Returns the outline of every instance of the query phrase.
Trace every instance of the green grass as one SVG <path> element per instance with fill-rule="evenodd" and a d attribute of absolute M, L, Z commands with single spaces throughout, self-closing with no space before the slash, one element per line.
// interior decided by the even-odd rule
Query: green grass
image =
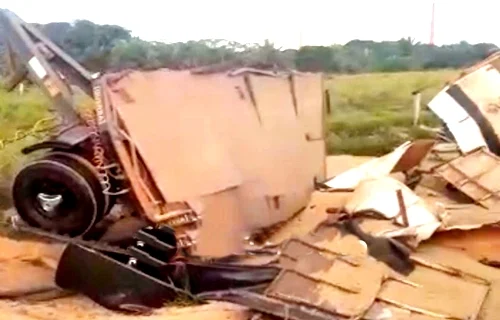
<path fill-rule="evenodd" d="M 422 111 L 419 123 L 429 126 L 435 126 L 439 124 L 438 119 L 425 106 L 447 81 L 457 76 L 459 72 L 454 70 L 442 70 L 440 71 L 384 73 L 378 73 L 355 75 L 331 75 L 325 84 L 330 91 L 331 107 L 331 113 L 327 118 L 327 148 L 329 154 L 345 154 L 377 156 L 389 152 L 395 147 L 407 140 L 432 137 L 429 133 L 417 127 L 413 127 L 413 99 L 412 92 L 422 88 Z"/>
<path fill-rule="evenodd" d="M 0 208 L 5 208 L 10 206 L 10 186 L 13 175 L 28 158 L 20 153 L 22 148 L 37 141 L 43 137 L 37 136 L 31 136 L 3 146 L 3 141 L 15 137 L 17 133 L 31 129 L 38 120 L 46 118 L 50 116 L 48 109 L 49 104 L 48 100 L 38 89 L 35 88 L 26 90 L 21 96 L 18 91 L 12 92 L 6 92 L 0 88 Z"/>

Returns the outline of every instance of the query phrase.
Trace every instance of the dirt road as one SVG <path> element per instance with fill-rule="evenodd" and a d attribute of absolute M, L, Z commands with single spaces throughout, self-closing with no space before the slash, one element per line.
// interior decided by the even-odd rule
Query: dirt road
<path fill-rule="evenodd" d="M 7 297 L 15 295 L 28 289 L 36 289 L 41 291 L 55 287 L 54 280 L 55 269 L 64 246 L 30 241 L 18 241 L 6 238 L 0 237 L 0 296 Z M 0 312 L 2 319 L 21 320 L 112 320 L 131 319 L 131 317 L 112 312 L 101 307 L 85 297 L 78 295 L 45 302 L 35 302 L 4 299 L 0 301 Z M 245 308 L 235 305 L 223 303 L 213 303 L 208 305 L 182 308 L 166 308 L 155 311 L 153 315 L 145 317 L 136 317 L 132 319 L 165 320 L 178 320 L 182 319 L 199 320 L 241 320 L 249 318 L 249 313 Z M 330 177 L 370 159 L 365 157 L 337 156 L 327 158 L 327 170 Z M 310 211 L 313 216 L 316 211 Z M 318 221 L 315 216 L 312 221 Z"/>

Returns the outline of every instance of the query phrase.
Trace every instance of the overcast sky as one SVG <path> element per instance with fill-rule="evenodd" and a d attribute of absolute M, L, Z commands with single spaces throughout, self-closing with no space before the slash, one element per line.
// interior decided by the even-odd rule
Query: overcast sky
<path fill-rule="evenodd" d="M 101 24 L 116 24 L 131 30 L 133 35 L 148 40 L 171 42 L 212 38 L 219 38 L 247 43 L 260 42 L 267 38 L 282 47 L 291 48 L 302 45 L 328 45 L 336 43 L 342 44 L 353 39 L 376 40 L 394 40 L 410 36 L 421 42 L 429 42 L 432 6 L 432 0 L 248 0 L 244 1 L 230 0 L 37 0 L 0 0 L 0 8 L 10 9 L 26 21 L 42 23 L 66 21 L 70 22 L 79 19 L 86 19 Z M 436 4 L 435 43 L 440 44 L 453 43 L 465 40 L 472 43 L 490 42 L 500 45 L 500 33 L 497 29 L 500 9 L 500 0 L 435 0 Z"/>

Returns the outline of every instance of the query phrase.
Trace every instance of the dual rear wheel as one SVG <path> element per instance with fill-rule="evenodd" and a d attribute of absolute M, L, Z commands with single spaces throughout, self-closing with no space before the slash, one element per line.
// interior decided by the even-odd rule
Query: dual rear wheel
<path fill-rule="evenodd" d="M 68 235 L 72 237 L 84 235 L 99 221 L 103 218 L 110 208 L 110 197 L 104 194 L 97 172 L 90 162 L 78 155 L 64 152 L 53 152 L 40 159 L 30 163 L 21 170 L 15 178 L 12 192 L 14 204 L 21 218 L 31 226 L 36 227 L 59 234 Z"/>

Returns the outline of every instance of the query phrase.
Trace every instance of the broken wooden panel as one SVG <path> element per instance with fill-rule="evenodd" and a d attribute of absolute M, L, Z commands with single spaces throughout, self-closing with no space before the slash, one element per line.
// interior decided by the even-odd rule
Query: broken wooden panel
<path fill-rule="evenodd" d="M 458 189 L 481 205 L 487 208 L 493 208 L 500 200 L 500 196 L 498 193 L 500 189 L 500 158 L 496 156 L 486 149 L 479 149 L 458 158 L 437 168 L 434 170 L 447 181 L 452 184 Z"/>
<path fill-rule="evenodd" d="M 330 268 L 306 274 L 295 270 L 284 270 L 266 290 L 266 295 L 278 299 L 289 302 L 300 303 L 306 303 L 319 309 L 331 312 L 340 315 L 350 317 L 354 317 L 362 315 L 371 306 L 374 301 L 383 279 L 384 274 L 383 269 L 374 260 L 366 260 L 364 264 L 356 267 L 342 260 L 335 260 Z"/>
<path fill-rule="evenodd" d="M 424 266 L 419 265 L 415 269 L 405 280 L 409 281 L 411 284 L 390 280 L 384 283 L 380 292 L 377 297 L 380 300 L 424 314 L 437 316 L 445 318 L 460 319 L 476 319 L 490 287 L 483 282 L 468 280 L 461 277 L 453 276 L 443 272 Z"/>
<path fill-rule="evenodd" d="M 288 302 L 297 303 L 304 303 L 322 310 L 349 317 L 354 317 L 363 314 L 374 301 L 376 295 L 386 275 L 386 268 L 373 259 L 359 259 L 316 246 L 300 239 L 292 239 L 283 245 L 280 256 L 279 262 L 282 267 L 286 268 L 266 290 L 266 295 Z"/>
<path fill-rule="evenodd" d="M 461 274 L 478 279 L 482 279 L 490 283 L 490 288 L 486 299 L 483 304 L 478 318 L 484 320 L 497 320 L 500 313 L 500 270 L 496 268 L 490 267 L 478 262 L 473 258 L 466 254 L 461 250 L 455 250 L 443 247 L 441 243 L 434 244 L 430 243 L 421 245 L 414 256 L 438 266 L 449 268 L 456 270 L 455 274 Z M 474 242 L 473 237 L 469 241 Z M 483 237 L 478 240 L 485 239 Z"/>
<path fill-rule="evenodd" d="M 286 262 L 286 269 L 270 286 L 266 294 L 275 299 L 290 303 L 302 304 L 310 308 L 336 313 L 345 317 L 352 317 L 363 309 L 364 319 L 378 320 L 377 316 L 393 315 L 389 319 L 425 320 L 449 318 L 454 319 L 482 319 L 495 320 L 494 314 L 500 312 L 500 285 L 500 271 L 481 264 L 462 253 L 424 243 L 411 257 L 417 264 L 415 271 L 405 277 L 392 272 L 383 264 L 370 257 L 357 257 L 357 249 L 353 246 L 347 246 L 345 241 L 349 236 L 342 237 L 337 234 L 337 238 L 322 241 L 318 239 L 314 245 L 294 238 L 282 247 L 282 251 L 286 256 L 285 261 L 280 258 L 280 262 Z M 344 247 L 343 255 L 325 248 L 327 242 L 329 248 Z M 341 245 L 333 244 L 341 241 Z M 323 243 L 323 248 L 317 245 Z"/>

